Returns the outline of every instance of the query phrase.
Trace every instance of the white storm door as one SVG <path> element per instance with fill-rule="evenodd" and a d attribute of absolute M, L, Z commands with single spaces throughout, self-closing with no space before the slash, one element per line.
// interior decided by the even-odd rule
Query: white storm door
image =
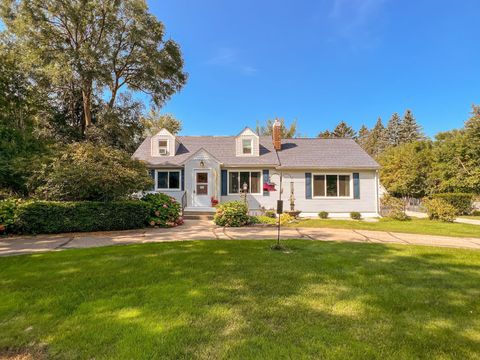
<path fill-rule="evenodd" d="M 206 170 L 200 169 L 202 170 L 194 170 L 194 179 L 193 200 L 194 206 L 199 207 L 211 207 L 211 177 L 210 170 Z"/>

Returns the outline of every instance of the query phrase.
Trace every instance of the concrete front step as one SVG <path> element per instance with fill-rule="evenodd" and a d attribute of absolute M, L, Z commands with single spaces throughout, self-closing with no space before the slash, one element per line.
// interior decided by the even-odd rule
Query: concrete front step
<path fill-rule="evenodd" d="M 189 220 L 213 220 L 214 211 L 208 210 L 204 211 L 196 210 L 184 210 L 183 217 L 184 219 Z"/>
<path fill-rule="evenodd" d="M 188 215 L 184 214 L 183 218 L 186 220 L 213 220 L 213 215 L 204 215 L 192 214 Z"/>

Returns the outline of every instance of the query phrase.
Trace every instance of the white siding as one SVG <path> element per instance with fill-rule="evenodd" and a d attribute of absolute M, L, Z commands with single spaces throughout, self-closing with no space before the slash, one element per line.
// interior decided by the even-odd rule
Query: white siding
<path fill-rule="evenodd" d="M 214 196 L 218 199 L 220 198 L 221 190 L 221 176 L 219 163 L 214 159 L 213 160 L 209 154 L 202 150 L 201 150 L 185 163 L 185 189 L 187 193 L 187 206 L 193 206 L 194 175 L 194 169 L 209 169 L 211 173 L 212 179 L 213 189 L 211 189 L 212 196 Z M 203 161 L 204 167 L 200 167 L 200 161 Z"/>
<path fill-rule="evenodd" d="M 284 210 L 290 210 L 290 182 L 294 183 L 295 210 L 300 210 L 305 213 L 316 213 L 320 211 L 326 211 L 330 213 L 343 213 L 347 214 L 353 211 L 376 214 L 377 213 L 376 186 L 375 170 L 366 170 L 360 171 L 348 170 L 332 170 L 330 171 L 313 169 L 304 171 L 283 171 L 283 189 L 282 200 L 284 200 Z M 351 173 L 358 172 L 360 179 L 360 199 L 340 198 L 306 199 L 305 190 L 305 172 L 318 173 Z M 271 192 L 269 196 L 257 195 L 248 195 L 247 199 L 251 210 L 260 209 L 262 206 L 268 209 L 276 207 L 276 202 L 279 198 L 279 177 L 276 170 L 270 169 L 271 180 L 276 184 L 277 191 Z M 220 197 L 222 202 L 236 200 L 240 200 L 240 195 L 229 195 Z"/>
<path fill-rule="evenodd" d="M 251 129 L 247 128 L 245 130 L 236 137 L 236 142 L 235 140 L 236 148 L 236 155 L 239 156 L 250 156 L 257 157 L 260 155 L 259 152 L 259 139 L 258 135 L 254 133 Z M 252 153 L 251 155 L 247 155 L 243 154 L 243 148 L 242 143 L 243 139 L 247 139 L 252 140 Z"/>
<path fill-rule="evenodd" d="M 154 156 L 161 156 L 165 157 L 165 155 L 159 155 L 158 150 L 158 144 L 159 140 L 164 140 L 168 141 L 168 152 L 166 156 L 175 156 L 178 145 L 177 147 L 177 142 L 175 137 L 171 133 L 164 129 L 161 129 L 156 135 L 151 138 L 151 155 Z"/>

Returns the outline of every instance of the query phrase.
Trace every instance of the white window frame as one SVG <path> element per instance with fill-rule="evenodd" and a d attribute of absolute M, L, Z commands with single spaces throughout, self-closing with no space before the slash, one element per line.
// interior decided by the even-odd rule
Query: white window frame
<path fill-rule="evenodd" d="M 157 154 L 160 156 L 168 156 L 169 152 L 169 140 L 167 139 L 163 139 L 159 138 L 161 139 L 157 139 Z M 161 141 L 165 141 L 166 142 L 166 146 L 160 146 L 159 142 Z M 165 154 L 161 154 L 160 151 L 161 148 L 165 148 Z"/>
<path fill-rule="evenodd" d="M 311 184 L 311 191 L 312 199 L 353 199 L 353 173 L 346 173 L 326 172 L 322 172 L 320 173 L 312 173 Z M 325 196 L 314 196 L 314 176 L 319 176 L 317 175 L 321 175 L 325 176 Z M 341 175 L 345 175 L 350 177 L 349 184 L 349 189 L 350 195 L 348 196 L 340 196 L 338 195 L 339 191 L 339 176 L 343 176 Z M 327 175 L 333 175 L 337 176 L 337 196 L 327 196 Z"/>
<path fill-rule="evenodd" d="M 250 188 L 251 186 L 251 174 L 252 172 L 256 172 L 260 174 L 259 181 L 260 181 L 259 192 L 257 193 L 248 192 L 247 194 L 254 195 L 263 195 L 262 170 L 239 169 L 238 169 L 227 170 L 227 194 L 230 195 L 240 195 L 241 193 L 242 184 L 240 184 L 240 173 L 243 172 L 248 172 L 249 174 L 249 178 Z M 239 192 L 237 193 L 231 193 L 230 190 L 230 174 L 231 172 L 235 172 L 239 173 L 238 179 L 239 183 Z"/>
<path fill-rule="evenodd" d="M 242 138 L 241 141 L 241 155 L 246 156 L 253 155 L 253 138 Z M 249 153 L 245 153 L 244 150 L 244 141 L 248 141 L 250 144 L 250 151 Z"/>
<path fill-rule="evenodd" d="M 155 172 L 155 191 L 179 191 L 181 190 L 182 178 L 182 174 L 181 170 L 161 169 L 156 169 Z M 179 187 L 177 188 L 159 188 L 158 185 L 158 173 L 160 172 L 167 172 L 168 176 L 167 180 L 169 183 L 169 177 L 171 172 L 175 172 L 179 173 Z"/>

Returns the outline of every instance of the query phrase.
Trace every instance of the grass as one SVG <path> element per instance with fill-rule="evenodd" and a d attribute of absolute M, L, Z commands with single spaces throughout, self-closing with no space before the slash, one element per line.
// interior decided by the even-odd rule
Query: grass
<path fill-rule="evenodd" d="M 307 219 L 287 225 L 289 226 L 298 227 L 332 228 L 385 231 L 444 236 L 463 237 L 475 237 L 480 238 L 480 226 L 476 225 L 457 223 L 452 223 L 413 218 L 407 221 L 400 221 L 383 218 L 376 222 L 328 219 Z"/>
<path fill-rule="evenodd" d="M 116 359 L 191 358 L 204 359 L 227 358 L 239 359 L 296 358 L 353 359 L 471 359 L 480 357 L 480 251 L 412 246 L 292 240 L 285 243 L 290 251 L 271 251 L 271 241 L 232 241 L 181 242 L 97 248 L 0 258 L 0 352 L 15 351 L 36 351 L 42 347 L 48 358 L 69 359 Z"/>

